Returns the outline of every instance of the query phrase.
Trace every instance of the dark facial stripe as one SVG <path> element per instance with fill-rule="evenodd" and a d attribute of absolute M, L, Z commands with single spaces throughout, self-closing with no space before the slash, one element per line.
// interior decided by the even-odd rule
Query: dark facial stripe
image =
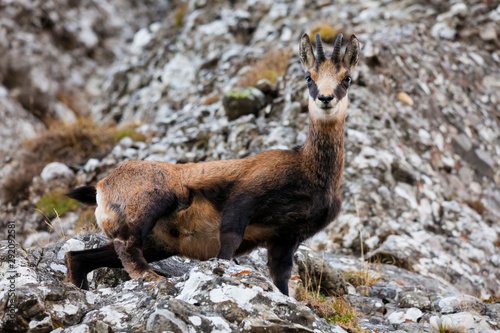
<path fill-rule="evenodd" d="M 318 88 L 316 84 L 313 80 L 310 80 L 307 84 L 309 91 L 310 96 L 311 96 L 315 101 L 317 97 L 319 93 L 319 92 Z"/>
<path fill-rule="evenodd" d="M 335 99 L 340 100 L 346 96 L 348 90 L 342 81 L 334 90 L 334 95 Z"/>

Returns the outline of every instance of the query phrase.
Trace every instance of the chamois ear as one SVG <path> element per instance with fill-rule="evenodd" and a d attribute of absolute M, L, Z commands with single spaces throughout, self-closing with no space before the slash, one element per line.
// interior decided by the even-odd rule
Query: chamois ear
<path fill-rule="evenodd" d="M 300 56 L 300 60 L 302 64 L 304 71 L 308 71 L 313 66 L 316 59 L 315 58 L 310 40 L 308 35 L 306 34 L 305 34 L 301 37 L 299 51 Z"/>
<path fill-rule="evenodd" d="M 342 61 L 347 69 L 352 72 L 355 68 L 358 62 L 359 58 L 359 51 L 360 49 L 358 40 L 355 35 L 351 35 L 350 40 L 346 48 L 345 54 L 343 57 Z"/>

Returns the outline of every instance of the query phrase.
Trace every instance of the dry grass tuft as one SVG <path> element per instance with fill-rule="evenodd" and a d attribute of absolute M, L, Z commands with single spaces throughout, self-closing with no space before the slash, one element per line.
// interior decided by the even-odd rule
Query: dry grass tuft
<path fill-rule="evenodd" d="M 30 156 L 29 159 L 43 161 L 44 165 L 53 161 L 58 161 L 64 163 L 69 166 L 73 166 L 82 164 L 89 158 L 93 156 L 101 157 L 108 153 L 115 142 L 112 134 L 115 130 L 111 128 L 104 128 L 95 124 L 91 121 L 82 119 L 72 124 L 65 124 L 57 123 L 50 127 L 44 134 L 37 138 L 26 142 L 26 149 Z"/>
<path fill-rule="evenodd" d="M 349 283 L 355 287 L 365 286 L 365 292 L 364 290 L 365 295 L 369 295 L 369 287 L 377 283 L 381 279 L 383 275 L 378 272 L 370 270 L 369 264 L 365 264 L 360 270 L 350 270 L 344 273 L 344 279 Z"/>
<path fill-rule="evenodd" d="M 95 207 L 85 207 L 79 214 L 79 218 L 75 225 L 75 230 L 77 234 L 82 235 L 93 233 L 98 233 L 100 232 L 95 216 Z"/>
<path fill-rule="evenodd" d="M 340 31 L 338 31 L 330 25 L 326 24 L 321 24 L 314 27 L 310 30 L 310 35 L 311 41 L 312 43 L 316 43 L 316 34 L 319 33 L 322 41 L 325 43 L 332 43 L 336 40 L 335 39 Z"/>
<path fill-rule="evenodd" d="M 323 318 L 332 324 L 338 325 L 350 332 L 365 332 L 367 331 L 358 326 L 358 322 L 356 317 L 357 315 L 348 300 L 343 297 L 328 297 L 324 295 L 307 290 L 302 286 L 298 288 L 296 295 L 296 299 L 310 308 L 319 316 Z"/>
<path fill-rule="evenodd" d="M 291 49 L 275 49 L 268 52 L 260 59 L 256 60 L 251 69 L 244 73 L 237 85 L 240 86 L 255 86 L 258 81 L 262 79 L 268 79 L 272 83 L 276 83 L 277 78 L 285 73 L 292 55 Z"/>
<path fill-rule="evenodd" d="M 21 200 L 28 198 L 28 190 L 34 176 L 39 175 L 47 163 L 58 161 L 77 169 L 90 158 L 102 158 L 110 152 L 116 142 L 126 136 L 131 136 L 134 141 L 145 140 L 145 135 L 135 133 L 133 126 L 121 128 L 99 126 L 89 120 L 81 119 L 71 124 L 54 123 L 45 133 L 35 139 L 26 140 L 24 150 L 20 152 L 17 158 L 19 166 L 10 174 L 5 177 L 1 190 L 4 195 L 4 201 L 15 204 Z"/>

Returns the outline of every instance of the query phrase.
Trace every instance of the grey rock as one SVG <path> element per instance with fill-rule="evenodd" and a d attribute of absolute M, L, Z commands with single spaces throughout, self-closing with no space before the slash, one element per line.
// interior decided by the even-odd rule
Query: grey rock
<path fill-rule="evenodd" d="M 386 310 L 385 304 L 380 298 L 363 296 L 349 295 L 347 298 L 352 305 L 360 314 L 371 317 L 374 316 L 383 316 Z"/>
<path fill-rule="evenodd" d="M 294 261 L 297 266 L 299 274 L 303 282 L 306 281 L 319 290 L 324 294 L 334 296 L 341 296 L 347 293 L 347 285 L 341 272 L 331 266 L 323 259 L 319 258 L 303 247 L 296 252 L 294 256 Z"/>
<path fill-rule="evenodd" d="M 453 295 L 449 296 L 435 300 L 433 304 L 437 311 L 439 311 L 444 314 L 454 313 L 461 312 L 466 309 L 469 312 L 473 312 L 482 313 L 484 309 L 484 304 L 478 298 L 468 295 Z"/>
<path fill-rule="evenodd" d="M 431 301 L 427 292 L 421 291 L 415 292 L 411 291 L 409 292 L 403 292 L 399 295 L 399 299 L 398 306 L 402 308 L 410 308 L 414 307 L 423 310 L 431 310 Z"/>
<path fill-rule="evenodd" d="M 484 308 L 483 315 L 489 318 L 488 322 L 492 329 L 500 330 L 500 303 L 496 302 L 498 303 L 486 303 Z"/>

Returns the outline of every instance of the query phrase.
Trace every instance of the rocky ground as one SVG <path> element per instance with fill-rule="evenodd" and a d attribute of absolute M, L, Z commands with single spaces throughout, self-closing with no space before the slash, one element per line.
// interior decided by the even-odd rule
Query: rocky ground
<path fill-rule="evenodd" d="M 226 262 L 223 276 L 213 275 L 216 262 L 198 263 L 175 257 L 155 268 L 172 277 L 158 286 L 130 280 L 119 270 L 101 270 L 92 276 L 91 291 L 85 293 L 63 282 L 62 254 L 67 250 L 93 246 L 103 241 L 99 236 L 72 238 L 89 230 L 82 228 L 81 216 L 89 212 L 72 205 L 62 214 L 39 213 L 50 196 L 76 185 L 95 183 L 123 160 L 150 159 L 177 163 L 247 157 L 268 149 L 293 147 L 304 142 L 307 129 L 306 85 L 297 55 L 299 35 L 325 24 L 347 36 L 355 32 L 361 44 L 362 56 L 353 78 L 346 130 L 346 166 L 342 185 L 343 211 L 336 221 L 306 244 L 311 250 L 302 249 L 302 256 L 323 260 L 348 279 L 345 298 L 351 304 L 360 327 L 372 332 L 432 332 L 441 329 L 451 332 L 486 332 L 500 329 L 500 188 L 499 102 L 500 98 L 500 3 L 493 1 L 324 1 L 205 1 L 175 2 L 83 1 L 0 1 L 0 115 L 2 206 L 0 214 L 6 231 L 8 221 L 15 221 L 17 265 L 17 325 L 21 330 L 71 332 L 152 330 L 157 331 L 344 331 L 294 299 L 281 296 L 268 279 L 262 249 L 240 260 L 241 266 Z M 77 158 L 45 159 L 34 153 L 52 144 L 30 151 L 25 139 L 39 138 L 81 118 L 92 118 L 100 137 L 111 127 L 139 124 L 134 131 L 94 154 L 97 145 L 80 143 L 85 153 Z M 3 328 L 15 329 L 6 320 L 9 264 L 4 260 L 0 269 Z M 353 272 L 378 277 L 365 286 L 348 277 Z M 21 173 L 33 175 L 21 186 L 13 186 Z M 12 188 L 26 188 L 25 196 L 13 196 Z M 31 155 L 44 162 L 33 172 Z M 0 254 L 8 259 L 8 242 L 3 242 Z"/>

